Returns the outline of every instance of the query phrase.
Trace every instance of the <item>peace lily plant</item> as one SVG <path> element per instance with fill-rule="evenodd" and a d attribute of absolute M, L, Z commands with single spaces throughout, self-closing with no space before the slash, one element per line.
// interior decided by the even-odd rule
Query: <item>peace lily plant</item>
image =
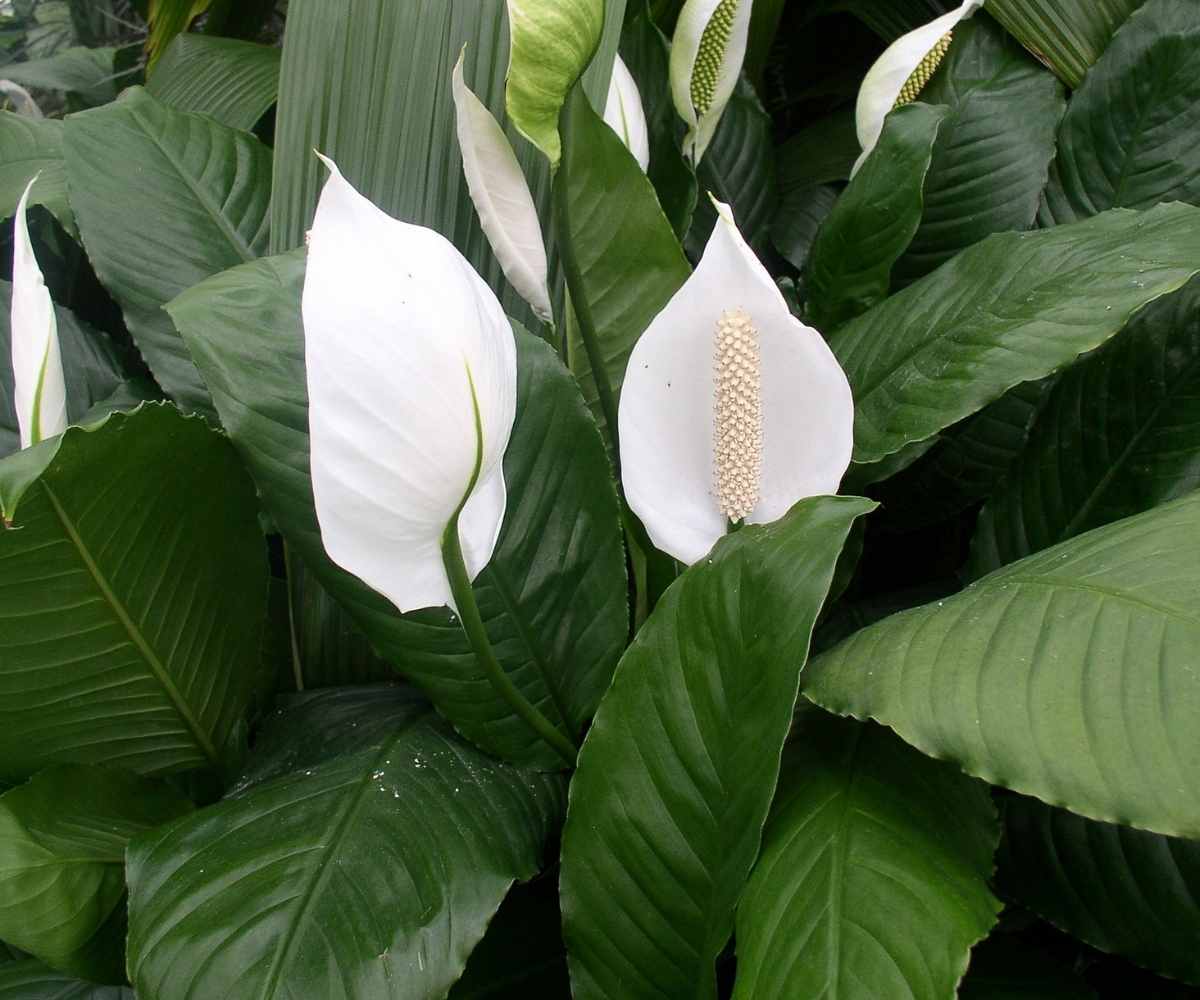
<path fill-rule="evenodd" d="M 619 55 L 615 59 L 603 119 L 622 140 L 638 162 L 644 172 L 648 167 L 650 157 L 648 129 L 640 93 L 635 79 Z"/>

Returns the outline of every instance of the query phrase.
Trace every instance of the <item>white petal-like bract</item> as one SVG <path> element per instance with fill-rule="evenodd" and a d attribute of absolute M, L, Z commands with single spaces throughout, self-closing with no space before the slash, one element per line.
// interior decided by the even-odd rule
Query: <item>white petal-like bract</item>
<path fill-rule="evenodd" d="M 491 113 L 466 84 L 463 73 L 465 49 L 453 71 L 452 88 L 456 111 L 456 127 L 468 189 L 484 232 L 509 282 L 544 323 L 552 320 L 552 310 L 548 287 L 547 255 L 535 204 L 524 175 L 505 133 Z"/>
<path fill-rule="evenodd" d="M 729 207 L 717 202 L 718 221 L 696 271 L 655 318 L 634 347 L 622 387 L 618 420 L 622 475 L 628 502 L 657 548 L 688 564 L 700 560 L 728 528 L 720 508 L 715 481 L 714 412 L 715 392 L 714 351 L 716 330 L 727 316 L 746 321 L 757 331 L 760 382 L 756 387 L 761 417 L 761 471 L 757 501 L 745 521 L 760 524 L 778 519 L 803 497 L 835 493 L 850 460 L 853 441 L 853 401 L 846 377 L 820 334 L 791 316 L 783 296 L 737 230 Z"/>
<path fill-rule="evenodd" d="M 684 153 L 697 165 L 711 141 L 726 105 L 736 86 L 745 56 L 753 0 L 686 0 L 679 15 L 672 41 L 669 74 L 673 101 L 678 113 L 690 127 L 684 142 Z"/>
<path fill-rule="evenodd" d="M 906 84 L 924 60 L 957 25 L 983 5 L 984 0 L 964 0 L 958 8 L 902 36 L 890 45 L 872 66 L 863 79 L 856 104 L 856 130 L 862 153 L 854 167 L 854 174 L 878 142 L 886 116 L 892 111 Z"/>
<path fill-rule="evenodd" d="M 7 98 L 12 105 L 15 113 L 30 118 L 40 119 L 45 116 L 28 90 L 11 80 L 5 79 L 0 79 L 0 94 Z"/>
<path fill-rule="evenodd" d="M 27 224 L 27 205 L 29 196 L 37 179 L 36 175 L 27 185 L 18 203 L 14 223 L 14 245 L 11 320 L 11 354 L 14 378 L 14 400 L 22 449 L 62 432 L 67 428 L 66 391 L 54 306 L 33 250 Z"/>
<path fill-rule="evenodd" d="M 313 495 L 324 544 L 330 558 L 389 599 L 401 611 L 453 603 L 441 553 L 442 532 L 466 498 L 458 529 L 472 580 L 492 557 L 507 503 L 501 464 L 515 418 L 516 364 L 513 330 L 494 294 L 452 244 L 433 230 L 392 219 L 357 192 L 328 159 L 331 174 L 322 192 L 311 232 L 302 304 L 305 339 Z"/>
<path fill-rule="evenodd" d="M 605 121 L 635 157 L 643 171 L 647 171 L 650 156 L 648 127 L 638 87 L 635 80 L 619 55 L 615 58 L 604 115 Z"/>

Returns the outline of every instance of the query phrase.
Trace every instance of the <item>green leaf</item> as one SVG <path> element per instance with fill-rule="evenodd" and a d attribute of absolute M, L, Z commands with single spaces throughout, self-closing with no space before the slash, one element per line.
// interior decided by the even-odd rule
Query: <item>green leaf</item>
<path fill-rule="evenodd" d="M 972 544 L 971 574 L 976 576 L 1094 528 L 1146 510 L 1200 488 L 1200 317 L 1200 281 L 1193 281 L 1182 291 L 1154 303 L 1137 316 L 1123 333 L 1061 376 L 1033 423 L 1026 446 L 1020 453 L 1003 488 L 983 508 Z"/>
<path fill-rule="evenodd" d="M 1119 332 L 1138 309 L 1185 284 L 1200 268 L 1200 209 L 1175 203 L 1140 213 L 1117 209 L 1078 224 L 1035 233 L 998 234 L 965 251 L 937 271 L 891 297 L 839 330 L 830 343 L 849 379 L 857 403 L 854 462 L 875 463 L 971 415 L 1015 385 L 1051 374 Z"/>
<path fill-rule="evenodd" d="M 1069 968 L 1051 959 L 1041 950 L 1021 944 L 1007 935 L 996 934 L 977 946 L 972 954 L 970 967 L 958 991 L 958 1000 L 1096 1000 L 1096 993 Z"/>
<path fill-rule="evenodd" d="M 466 82 L 498 119 L 504 121 L 504 82 L 508 64 L 509 38 L 505 0 L 474 0 L 467 4 L 396 2 L 392 0 L 291 0 L 288 12 L 276 130 L 274 190 L 271 229 L 273 254 L 302 246 L 326 174 L 312 150 L 331 156 L 361 192 L 391 216 L 436 229 L 456 244 L 490 287 L 503 290 L 502 301 L 510 315 L 532 322 L 529 307 L 504 282 L 500 268 L 482 233 L 463 177 L 451 90 L 451 71 L 464 45 Z M 605 34 L 599 53 L 583 79 L 593 106 L 603 108 L 625 5 L 624 0 L 605 2 Z M 545 224 L 549 222 L 550 172 L 546 159 L 510 126 L 509 133 Z M 408 55 L 397 62 L 397 51 Z"/>
<path fill-rule="evenodd" d="M 125 988 L 114 986 L 104 986 L 82 981 L 54 971 L 35 959 L 0 964 L 0 1000 L 135 1000 L 133 992 Z"/>
<path fill-rule="evenodd" d="M 1077 88 L 1109 44 L 1115 31 L 1144 0 L 1052 0 L 988 0 L 987 10 L 1045 64 L 1054 70 L 1069 87 Z"/>
<path fill-rule="evenodd" d="M 15 530 L 0 530 L 0 778 L 21 779 L 54 762 L 104 763 L 147 775 L 222 764 L 236 751 L 259 668 L 259 646 L 267 592 L 267 569 L 253 489 L 230 445 L 198 418 L 184 418 L 170 406 L 148 404 L 0 460 L 0 506 Z"/>
<path fill-rule="evenodd" d="M 756 857 L 790 723 L 800 669 L 839 554 L 853 522 L 874 506 L 860 498 L 824 497 L 801 501 L 781 521 L 742 529 L 720 541 L 707 558 L 689 569 L 667 590 L 625 654 L 580 752 L 563 839 L 561 888 L 565 935 L 575 998 L 715 997 L 715 962 L 733 930 L 734 909 Z"/>
<path fill-rule="evenodd" d="M 72 47 L 57 52 L 53 55 L 20 63 L 11 63 L 3 67 L 4 77 L 31 89 L 76 93 L 90 105 L 101 105 L 116 98 L 119 82 L 115 67 L 116 48 L 97 48 Z"/>
<path fill-rule="evenodd" d="M 837 200 L 818 233 L 807 265 L 808 319 L 820 330 L 831 331 L 887 297 L 893 266 L 905 250 L 921 222 L 924 184 L 936 138 L 950 108 L 916 103 L 899 109 L 887 117 L 876 150 Z"/>
<path fill-rule="evenodd" d="M 778 147 L 776 158 L 780 191 L 786 197 L 790 192 L 815 185 L 848 180 L 853 166 L 861 151 L 857 136 L 855 118 L 852 110 L 832 114 L 807 126 Z"/>
<path fill-rule="evenodd" d="M 129 970 L 139 994 L 161 1000 L 201 997 L 262 1000 L 321 996 L 385 1000 L 445 996 L 514 880 L 528 879 L 538 871 L 545 841 L 562 819 L 564 779 L 503 765 L 460 740 L 423 700 L 404 687 L 358 687 L 323 691 L 301 698 L 269 721 L 246 779 L 227 800 L 132 842 L 128 856 L 130 893 Z"/>
<path fill-rule="evenodd" d="M 132 837 L 190 812 L 192 804 L 168 786 L 118 771 L 94 766 L 61 765 L 39 772 L 31 781 L 0 796 L 0 936 L 59 970 L 104 982 L 122 982 L 125 921 L 125 846 Z"/>
<path fill-rule="evenodd" d="M 55 312 L 66 385 L 68 416 L 72 422 L 79 422 L 97 404 L 113 396 L 130 377 L 126 361 L 107 335 L 82 323 L 67 309 L 56 307 Z M 0 458 L 19 450 L 20 442 L 13 392 L 13 376 L 11 366 L 6 362 L 0 362 Z M 11 356 L 11 310 L 12 288 L 10 282 L 0 281 L 0 357 L 7 359 Z"/>
<path fill-rule="evenodd" d="M 1062 85 L 987 17 L 980 12 L 955 29 L 953 45 L 941 69 L 921 95 L 922 102 L 947 105 L 951 110 L 938 133 L 925 185 L 922 222 L 894 273 L 900 286 L 924 276 L 966 248 L 994 233 L 1032 228 L 1055 151 L 1055 131 L 1066 107 Z"/>
<path fill-rule="evenodd" d="M 953 0 L 833 0 L 827 5 L 831 11 L 846 11 L 853 14 L 887 42 L 893 41 L 902 35 L 934 19 L 957 5 Z"/>
<path fill-rule="evenodd" d="M 616 496 L 601 438 L 569 374 L 544 343 L 522 332 L 518 337 L 518 392 L 516 424 L 505 461 L 508 507 L 495 556 L 476 581 L 476 595 L 498 657 L 524 696 L 575 739 L 595 710 L 628 636 L 627 593 Z M 210 384 L 222 420 L 258 485 L 266 507 L 293 550 L 364 631 L 382 656 L 424 689 L 459 730 L 486 749 L 517 762 L 558 766 L 560 761 L 489 687 L 457 621 L 444 609 L 402 616 L 384 599 L 329 561 L 321 544 L 309 476 L 307 403 L 300 308 L 304 258 L 298 252 L 235 269 L 187 293 L 169 307 Z"/>
<path fill-rule="evenodd" d="M 183 409 L 212 413 L 207 389 L 163 306 L 183 291 L 211 275 L 260 255 L 266 248 L 270 186 L 270 151 L 250 135 L 223 126 L 208 118 L 171 110 L 140 88 L 132 88 L 113 104 L 68 119 L 64 144 L 72 202 L 85 246 L 99 279 L 122 307 L 128 328 L 159 384 Z"/>
<path fill-rule="evenodd" d="M 42 205 L 51 211 L 71 236 L 77 238 L 78 234 L 68 198 L 62 147 L 62 122 L 51 119 L 32 119 L 6 111 L 0 111 L 0 219 L 14 217 L 21 195 L 34 174 L 41 174 L 30 195 L 29 205 Z"/>
<path fill-rule="evenodd" d="M 1200 149 L 1192 137 L 1200 127 L 1200 26 L 1190 5 L 1171 0 L 1150 0 L 1125 23 L 1074 96 L 1058 133 L 1058 153 L 1044 197 L 1041 221 L 1045 225 L 1076 221 L 1113 207 L 1145 208 L 1167 201 L 1200 202 Z"/>
<path fill-rule="evenodd" d="M 569 93 L 591 61 L 599 46 L 605 25 L 605 0 L 507 0 L 511 41 L 511 55 L 507 78 L 505 106 L 508 114 L 518 131 L 543 152 L 548 159 L 552 170 L 557 168 L 561 155 L 559 128 L 560 113 Z"/>
<path fill-rule="evenodd" d="M 1000 828 L 987 788 L 948 765 L 924 758 L 884 728 L 836 719 L 812 710 L 801 714 L 794 740 L 785 752 L 783 769 L 759 859 L 737 909 L 738 969 L 734 1000 L 790 1000 L 797 997 L 868 1000 L 889 997 L 936 1000 L 952 996 L 967 966 L 970 947 L 987 934 L 1000 907 L 987 887 Z"/>
<path fill-rule="evenodd" d="M 829 215 L 837 201 L 840 192 L 837 186 L 830 184 L 818 184 L 810 187 L 797 189 L 784 196 L 771 226 L 771 238 L 775 249 L 785 257 L 790 264 L 801 271 L 806 267 L 810 253 L 820 227 Z"/>
<path fill-rule="evenodd" d="M 178 110 L 205 114 L 232 128 L 251 130 L 276 100 L 279 89 L 281 52 L 278 48 L 233 39 L 192 34 L 179 34 L 171 43 L 161 57 L 147 83 L 147 90 L 161 102 Z"/>
<path fill-rule="evenodd" d="M 654 189 L 632 155 L 577 88 L 568 99 L 562 122 L 562 161 L 554 181 L 556 224 L 572 306 L 579 321 L 578 337 L 568 336 L 568 360 L 589 405 L 610 435 L 614 434 L 619 396 L 628 360 L 635 342 L 692 272 L 683 251 L 658 203 Z"/>
<path fill-rule="evenodd" d="M 146 42 L 149 69 L 153 70 L 157 61 L 161 58 L 169 44 L 178 34 L 187 30 L 193 20 L 202 14 L 211 6 L 212 0 L 148 0 L 147 20 L 149 24 L 149 32 Z"/>
<path fill-rule="evenodd" d="M 1200 493 L 1078 537 L 991 574 L 953 597 L 888 618 L 863 630 L 813 662 L 804 676 L 804 694 L 829 711 L 882 721 L 927 755 L 952 761 L 971 774 L 1087 816 L 1176 836 L 1200 835 L 1200 743 L 1194 738 L 1200 688 L 1195 682 L 1195 656 L 1200 630 L 1194 601 L 1200 560 Z"/>
<path fill-rule="evenodd" d="M 1119 826 L 1091 821 L 1027 798 L 1014 796 L 1004 802 L 1005 835 L 1000 855 L 1000 881 L 1004 891 L 1063 930 L 1097 948 L 1119 954 L 1160 973 L 1200 986 L 1200 957 L 1195 946 L 1200 920 L 1200 842 L 1167 837 Z"/>

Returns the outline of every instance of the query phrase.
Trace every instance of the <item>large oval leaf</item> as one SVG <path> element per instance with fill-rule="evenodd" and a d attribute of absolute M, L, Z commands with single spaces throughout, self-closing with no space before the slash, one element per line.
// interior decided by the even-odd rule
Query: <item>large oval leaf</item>
<path fill-rule="evenodd" d="M 1011 797 L 1004 805 L 1005 836 L 1000 856 L 1001 889 L 1060 928 L 1095 947 L 1120 954 L 1168 976 L 1200 986 L 1200 956 L 1195 945 L 1200 924 L 1200 842 L 1166 837 L 1126 827 L 1095 822 L 1025 797 Z"/>
<path fill-rule="evenodd" d="M 1044 225 L 1076 221 L 1113 207 L 1146 208 L 1166 201 L 1200 201 L 1200 147 L 1193 138 L 1200 125 L 1200 23 L 1194 3 L 1173 0 L 1150 0 L 1126 21 L 1073 97 L 1058 134 L 1058 153 L 1046 191 L 1041 217 Z"/>
<path fill-rule="evenodd" d="M 836 719 L 812 709 L 799 717 L 798 731 L 789 746 L 759 859 L 737 910 L 738 970 L 734 1000 L 793 1000 L 798 997 L 867 1000 L 895 997 L 936 1000 L 952 996 L 967 966 L 970 949 L 993 925 L 1000 905 L 987 889 L 1000 830 L 986 786 L 906 746 L 886 728 Z"/>
<path fill-rule="evenodd" d="M 1200 742 L 1195 737 L 1195 720 L 1200 712 L 1200 678 L 1194 662 L 1200 631 L 1194 598 L 1200 588 L 1200 492 L 1078 537 L 991 574 L 954 597 L 893 616 L 861 631 L 812 663 L 804 678 L 804 694 L 829 710 L 882 721 L 928 755 L 957 762 L 967 772 L 1090 817 L 1180 836 L 1200 835 Z"/>
<path fill-rule="evenodd" d="M 1118 338 L 1062 375 L 1035 418 L 1026 447 L 1020 452 L 1002 489 L 984 506 L 972 544 L 971 571 L 976 576 L 1090 529 L 1148 509 L 1200 487 L 1200 282 L 1194 281 L 1185 289 L 1146 308 Z"/>
<path fill-rule="evenodd" d="M 243 720 L 259 679 L 261 636 L 267 598 L 267 565 L 253 488 L 230 444 L 198 418 L 184 418 L 172 407 L 160 404 L 110 418 L 0 460 L 0 509 L 16 530 L 0 530 L 0 778 L 20 779 L 54 762 L 107 763 L 146 775 L 226 763 L 243 736 Z"/>
<path fill-rule="evenodd" d="M 895 269 L 895 281 L 902 286 L 924 276 L 958 253 L 994 233 L 1032 227 L 1055 151 L 1054 134 L 1066 106 L 1061 84 L 990 19 L 978 13 L 955 29 L 951 52 L 920 100 L 945 105 L 951 109 L 938 134 L 924 188 L 924 208 L 919 228 Z"/>
<path fill-rule="evenodd" d="M 628 635 L 627 596 L 617 501 L 602 441 L 572 379 L 545 344 L 523 332 L 518 338 L 519 379 L 516 424 L 505 462 L 508 508 L 495 556 L 476 581 L 477 599 L 500 661 L 526 697 L 575 740 L 596 708 Z M 309 474 L 307 405 L 300 306 L 304 258 L 296 254 L 269 259 L 228 272 L 181 297 L 170 308 L 210 386 L 223 421 L 258 484 L 266 506 L 296 554 L 354 617 L 381 653 L 428 692 L 442 712 L 468 737 L 505 758 L 559 767 L 561 762 L 491 689 L 455 619 L 444 609 L 400 617 L 389 603 L 329 561 L 320 540 Z"/>
<path fill-rule="evenodd" d="M 62 148 L 62 122 L 54 119 L 33 119 L 7 111 L 0 111 L 0 220 L 13 216 L 22 193 L 34 175 L 39 175 L 38 182 L 30 193 L 29 205 L 44 205 L 73 237 L 78 235 L 69 202 Z"/>
<path fill-rule="evenodd" d="M 558 827 L 564 802 L 564 779 L 502 765 L 460 740 L 410 688 L 360 687 L 316 692 L 270 720 L 245 780 L 226 801 L 132 842 L 128 857 L 130 893 L 129 969 L 139 994 L 161 1000 L 201 997 L 256 1000 L 310 997 L 326 1000 L 414 1000 L 447 994 L 513 881 L 536 874 L 546 838 Z"/>
<path fill-rule="evenodd" d="M 279 88 L 281 51 L 276 47 L 231 39 L 183 32 L 173 40 L 157 63 L 147 83 L 147 90 L 162 102 L 178 110 L 202 113 L 229 127 L 247 130 L 252 129 L 276 100 Z"/>
<path fill-rule="evenodd" d="M 1084 222 L 1041 232 L 998 234 L 967 250 L 929 276 L 903 290 L 843 327 L 830 342 L 847 375 L 856 399 L 855 463 L 878 462 L 974 413 L 1015 385 L 1050 374 L 1119 332 L 1137 309 L 1182 285 L 1200 270 L 1200 209 L 1176 203 L 1140 213 L 1117 209 Z"/>
<path fill-rule="evenodd" d="M 270 150 L 253 137 L 202 116 L 175 111 L 159 103 L 142 88 L 132 88 L 115 103 L 68 119 L 64 141 L 71 198 L 85 247 L 100 280 L 121 306 L 134 340 L 162 388 L 183 408 L 211 414 L 211 402 L 195 367 L 163 306 L 183 291 L 207 277 L 255 257 L 265 250 L 270 196 Z"/>
<path fill-rule="evenodd" d="M 667 590 L 623 658 L 580 753 L 563 840 L 561 883 L 565 934 L 575 998 L 716 997 L 715 963 L 733 928 L 734 908 L 757 854 L 813 624 L 828 591 L 839 554 L 853 521 L 873 506 L 862 499 L 820 497 L 799 502 L 780 522 L 743 529 L 725 539 Z"/>

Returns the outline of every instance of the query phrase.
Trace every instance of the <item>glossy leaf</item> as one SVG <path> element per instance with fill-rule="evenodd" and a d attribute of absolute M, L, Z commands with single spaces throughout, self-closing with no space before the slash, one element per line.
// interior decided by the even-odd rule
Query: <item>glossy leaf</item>
<path fill-rule="evenodd" d="M 583 745 L 571 787 L 560 883 L 573 990 L 575 998 L 716 997 L 715 962 L 732 932 L 735 906 L 757 854 L 813 624 L 830 585 L 839 552 L 855 519 L 872 508 L 862 499 L 820 497 L 800 502 L 783 519 L 768 525 L 746 527 L 720 541 L 710 556 L 687 570 L 662 598 L 626 653 Z"/>
<path fill-rule="evenodd" d="M 146 405 L 0 460 L 0 509 L 15 530 L 0 530 L 0 777 L 19 780 L 54 762 L 105 763 L 146 775 L 226 763 L 238 752 L 244 718 L 257 681 L 260 635 L 265 612 L 267 569 L 253 489 L 230 445 L 204 423 L 163 405 Z"/>
<path fill-rule="evenodd" d="M 634 158 L 577 89 L 571 96 L 562 118 L 563 158 L 553 186 L 563 262 L 576 316 L 587 333 L 568 339 L 568 361 L 590 407 L 607 431 L 611 432 L 629 355 L 639 337 L 692 272 L 650 182 Z M 603 362 L 603 376 L 598 380 L 585 336 L 591 336 L 596 354 Z"/>
<path fill-rule="evenodd" d="M 583 729 L 606 687 L 627 635 L 626 591 L 616 498 L 601 440 L 572 380 L 545 344 L 524 333 L 519 336 L 517 421 L 505 461 L 508 507 L 496 554 L 476 582 L 476 595 L 500 660 L 524 695 L 573 737 Z M 265 505 L 294 552 L 355 619 L 382 656 L 428 692 L 442 712 L 463 732 L 488 750 L 517 761 L 557 766 L 559 761 L 490 689 L 456 620 L 443 610 L 400 617 L 389 604 L 328 561 L 318 535 L 309 476 L 307 406 L 299 309 L 303 259 L 294 253 L 230 271 L 182 297 L 170 307 L 209 383 L 224 424 L 260 488 Z"/>
<path fill-rule="evenodd" d="M 376 654 L 366 636 L 345 611 L 297 557 L 290 562 L 292 573 L 291 593 L 297 654 L 300 662 L 300 673 L 306 689 L 311 689 L 395 679 L 398 672 Z"/>
<path fill-rule="evenodd" d="M 251 130 L 276 100 L 279 88 L 281 52 L 278 48 L 232 39 L 185 33 L 176 36 L 158 61 L 147 83 L 147 90 L 161 102 L 179 111 L 202 113 L 231 128 Z"/>
<path fill-rule="evenodd" d="M 818 120 L 793 135 L 777 148 L 778 181 L 781 193 L 785 196 L 795 190 L 818 184 L 846 181 L 860 152 L 853 111 L 834 113 Z"/>
<path fill-rule="evenodd" d="M 77 423 L 98 404 L 112 397 L 130 378 L 128 359 L 124 357 L 107 335 L 82 323 L 68 310 L 56 306 L 57 329 L 66 382 L 68 418 Z M 0 458 L 19 449 L 19 437 L 13 397 L 13 371 L 7 360 L 11 353 L 11 329 L 10 318 L 12 287 L 9 282 L 0 281 L 0 360 L 0 394 Z"/>
<path fill-rule="evenodd" d="M 1200 27 L 1193 4 L 1167 0 L 1150 0 L 1128 19 L 1073 97 L 1058 134 L 1058 152 L 1045 193 L 1041 219 L 1043 226 L 1079 220 L 1113 207 L 1145 208 L 1167 201 L 1200 202 L 1200 149 L 1192 139 L 1200 124 Z"/>
<path fill-rule="evenodd" d="M 922 222 L 894 273 L 901 287 L 932 271 L 958 253 L 994 233 L 1032 228 L 1055 151 L 1055 132 L 1065 106 L 1062 84 L 983 14 L 977 14 L 955 29 L 954 42 L 943 66 L 919 98 L 926 103 L 946 105 L 950 110 L 939 131 L 925 183 Z"/>
<path fill-rule="evenodd" d="M 125 846 L 132 837 L 174 819 L 192 809 L 191 803 L 170 787 L 115 770 L 77 765 L 62 765 L 39 772 L 31 781 L 0 796 L 0 936 L 60 970 L 105 982 L 124 981 L 122 954 L 125 925 Z"/>
<path fill-rule="evenodd" d="M 1003 890 L 1063 930 L 1097 948 L 1122 955 L 1157 972 L 1200 986 L 1200 958 L 1195 947 L 1196 931 L 1200 924 L 1200 843 L 1088 820 L 1029 798 L 1008 797 L 1003 810 L 1005 835 L 1000 855 L 1000 882 Z"/>
<path fill-rule="evenodd" d="M 115 69 L 116 49 L 110 47 L 102 48 L 71 47 L 58 51 L 47 57 L 5 65 L 2 70 L 4 77 L 30 89 L 76 93 L 90 105 L 98 105 L 115 99 L 120 84 Z"/>
<path fill-rule="evenodd" d="M 1071 540 L 989 575 L 954 597 L 893 616 L 858 633 L 812 663 L 804 676 L 804 694 L 828 710 L 883 722 L 927 755 L 956 762 L 966 772 L 1087 816 L 1180 837 L 1200 833 L 1200 747 L 1193 735 L 1200 697 L 1193 657 L 1200 630 L 1194 607 L 1200 551 L 1200 494 L 1193 495 Z"/>
<path fill-rule="evenodd" d="M 806 274 L 808 318 L 817 328 L 827 333 L 888 297 L 892 268 L 911 240 L 922 218 L 923 188 L 935 141 L 949 109 L 916 102 L 889 115 L 874 151 L 837 200 L 815 239 Z"/>
<path fill-rule="evenodd" d="M 78 236 L 68 197 L 62 149 L 62 122 L 52 119 L 32 119 L 7 111 L 0 111 L 0 219 L 8 219 L 13 216 L 22 193 L 31 178 L 37 173 L 40 177 L 30 194 L 29 205 L 44 205 L 72 236 Z"/>
<path fill-rule="evenodd" d="M 564 779 L 503 765 L 464 742 L 410 688 L 360 687 L 324 691 L 300 698 L 270 719 L 243 781 L 225 801 L 134 841 L 129 850 L 130 917 L 129 968 L 138 993 L 163 1000 L 203 996 L 260 1000 L 309 996 L 339 1000 L 444 997 L 513 881 L 531 878 L 539 868 L 544 842 L 561 819 Z"/>
<path fill-rule="evenodd" d="M 1193 281 L 1186 289 L 1146 307 L 1120 336 L 1063 374 L 1038 413 L 1025 448 L 1021 451 L 1003 488 L 983 508 L 972 544 L 971 574 L 978 575 L 1089 530 L 1185 495 L 1200 486 L 1200 282 Z"/>
<path fill-rule="evenodd" d="M 771 239 L 775 248 L 794 267 L 801 271 L 805 268 L 819 229 L 831 212 L 839 196 L 839 189 L 834 184 L 818 184 L 810 187 L 797 189 L 782 198 L 776 215 L 771 225 Z"/>
<path fill-rule="evenodd" d="M 122 987 L 99 985 L 81 980 L 52 970 L 36 959 L 29 959 L 0 965 L 0 1000 L 135 1000 L 133 991 Z"/>
<path fill-rule="evenodd" d="M 787 1000 L 803 996 L 842 1000 L 893 997 L 933 1000 L 951 996 L 966 968 L 971 946 L 987 934 L 1000 907 L 987 887 L 1000 830 L 987 788 L 946 764 L 927 759 L 882 727 L 836 719 L 813 710 L 802 714 L 788 749 L 758 862 L 737 908 L 738 969 L 734 1000 Z"/>
<path fill-rule="evenodd" d="M 1016 384 L 1049 375 L 1119 332 L 1137 309 L 1185 284 L 1200 268 L 1200 209 L 1175 203 L 1142 213 L 1116 210 L 1079 224 L 1036 233 L 999 234 L 963 252 L 948 264 L 847 324 L 830 341 L 852 385 L 857 406 L 855 462 L 873 463 L 931 436 L 982 408 Z"/>
<path fill-rule="evenodd" d="M 250 135 L 219 125 L 210 118 L 175 111 L 159 103 L 142 88 L 133 88 L 116 103 L 71 118 L 66 125 L 64 144 L 72 202 L 86 249 L 99 278 L 122 307 L 129 330 L 159 384 L 183 409 L 212 413 L 207 390 L 163 306 L 181 292 L 213 274 L 258 256 L 266 248 L 270 151 Z"/>

